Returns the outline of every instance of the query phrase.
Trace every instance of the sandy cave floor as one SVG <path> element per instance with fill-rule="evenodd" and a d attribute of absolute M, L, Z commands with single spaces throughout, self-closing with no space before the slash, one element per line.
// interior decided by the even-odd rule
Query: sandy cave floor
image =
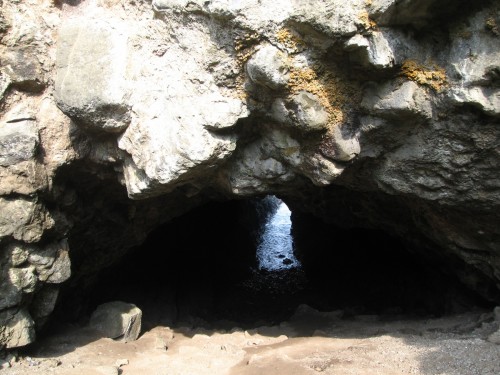
<path fill-rule="evenodd" d="M 485 340 L 498 326 L 490 312 L 475 312 L 434 319 L 415 319 L 366 315 L 343 318 L 339 312 L 323 313 L 302 305 L 290 320 L 277 326 L 264 326 L 249 330 L 236 328 L 212 330 L 185 327 L 171 328 L 159 326 L 143 333 L 136 342 L 124 343 L 101 337 L 87 328 L 68 327 L 41 341 L 24 353 L 20 352 L 17 360 L 11 367 L 1 370 L 2 375 L 39 374 L 84 375 L 132 374 L 179 375 L 226 374 L 230 375 L 303 374 L 426 374 L 475 375 L 500 374 L 500 346 Z"/>

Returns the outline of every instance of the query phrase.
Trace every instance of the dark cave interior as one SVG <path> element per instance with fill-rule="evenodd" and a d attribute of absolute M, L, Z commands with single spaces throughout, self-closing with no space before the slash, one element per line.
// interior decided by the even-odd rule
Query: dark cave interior
<path fill-rule="evenodd" d="M 258 324 L 275 324 L 290 317 L 301 303 L 322 311 L 343 310 L 345 315 L 376 314 L 391 316 L 436 316 L 469 310 L 478 307 L 489 307 L 488 303 L 462 285 L 454 275 L 445 273 L 438 263 L 431 263 L 411 253 L 400 240 L 380 231 L 359 228 L 343 229 L 332 226 L 310 215 L 294 212 L 292 216 L 294 250 L 303 265 L 299 268 L 277 271 L 258 270 L 255 252 L 263 226 L 273 208 L 259 199 L 237 201 L 213 202 L 204 205 L 154 230 L 143 244 L 133 249 L 117 263 L 101 272 L 86 302 L 86 317 L 100 303 L 117 300 L 134 303 L 142 309 L 145 328 L 161 325 L 184 325 L 216 327 L 234 326 L 249 327 Z"/>

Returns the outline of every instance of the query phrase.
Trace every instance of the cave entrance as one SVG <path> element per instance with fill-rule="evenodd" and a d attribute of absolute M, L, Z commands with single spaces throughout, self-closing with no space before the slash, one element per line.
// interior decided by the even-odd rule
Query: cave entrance
<path fill-rule="evenodd" d="M 443 273 L 439 265 L 421 259 L 407 250 L 401 241 L 380 231 L 359 228 L 343 229 L 327 224 L 311 215 L 298 212 L 291 213 L 283 203 L 274 197 L 237 201 L 213 202 L 198 208 L 156 229 L 143 244 L 132 251 L 117 264 L 101 272 L 89 299 L 88 314 L 100 303 L 117 300 L 134 303 L 142 309 L 145 328 L 161 325 L 193 325 L 215 327 L 251 327 L 257 324 L 274 324 L 289 318 L 302 303 L 322 311 L 343 310 L 346 315 L 381 314 L 437 315 L 459 311 L 483 303 L 451 275 Z"/>

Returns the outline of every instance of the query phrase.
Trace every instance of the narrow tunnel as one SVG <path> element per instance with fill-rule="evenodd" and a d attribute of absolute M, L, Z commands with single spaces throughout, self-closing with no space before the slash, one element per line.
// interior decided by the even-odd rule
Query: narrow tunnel
<path fill-rule="evenodd" d="M 391 316 L 437 316 L 469 310 L 478 307 L 489 307 L 488 303 L 462 285 L 454 275 L 446 274 L 438 261 L 432 263 L 410 252 L 402 241 L 381 231 L 358 228 L 341 229 L 310 215 L 298 212 L 290 213 L 286 205 L 276 198 L 269 196 L 265 198 L 208 203 L 154 230 L 143 244 L 133 249 L 117 263 L 101 271 L 87 297 L 84 311 L 80 318 L 84 320 L 101 303 L 118 300 L 134 303 L 143 310 L 143 325 L 145 329 L 161 325 L 184 325 L 214 328 L 249 327 L 265 324 L 272 325 L 288 319 L 300 305 L 306 304 L 321 311 L 343 310 L 345 317 L 351 315 L 374 314 Z"/>

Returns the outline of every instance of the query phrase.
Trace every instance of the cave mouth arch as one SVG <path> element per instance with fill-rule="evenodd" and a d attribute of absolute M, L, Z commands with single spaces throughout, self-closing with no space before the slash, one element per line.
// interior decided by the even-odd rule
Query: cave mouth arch
<path fill-rule="evenodd" d="M 439 263 L 429 263 L 408 251 L 401 241 L 381 231 L 358 228 L 344 229 L 328 224 L 311 215 L 292 210 L 294 252 L 303 266 L 270 271 L 258 267 L 256 251 L 267 220 L 277 207 L 261 197 L 245 200 L 213 201 L 194 209 L 151 232 L 145 242 L 128 252 L 122 259 L 98 274 L 86 297 L 86 304 L 79 317 L 84 320 L 101 303 L 118 300 L 134 303 L 142 309 L 145 329 L 159 325 L 186 325 L 228 328 L 235 327 L 252 327 L 258 324 L 273 325 L 290 318 L 299 306 L 305 304 L 322 311 L 342 310 L 346 316 L 369 314 L 387 315 L 434 316 L 463 311 L 477 307 L 489 307 L 488 303 L 466 288 L 452 275 L 444 273 Z M 62 301 L 60 311 L 71 308 Z"/>

